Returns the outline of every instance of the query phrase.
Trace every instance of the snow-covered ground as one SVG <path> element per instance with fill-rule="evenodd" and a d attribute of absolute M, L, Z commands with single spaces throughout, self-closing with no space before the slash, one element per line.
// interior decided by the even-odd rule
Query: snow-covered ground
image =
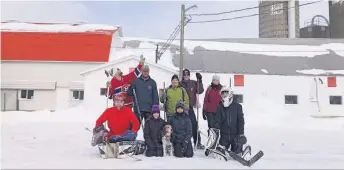
<path fill-rule="evenodd" d="M 2 132 L 1 136 L 2 148 L 2 168 L 24 169 L 28 168 L 33 169 L 55 169 L 86 168 L 90 169 L 94 168 L 99 169 L 133 169 L 137 168 L 148 169 L 233 169 L 246 168 L 233 161 L 225 162 L 205 157 L 204 151 L 196 151 L 194 158 L 176 158 L 172 157 L 154 158 L 148 158 L 141 155 L 137 156 L 144 160 L 139 162 L 130 159 L 120 160 L 111 159 L 105 160 L 100 158 L 98 150 L 90 145 L 91 133 L 85 130 L 85 127 L 93 128 L 96 118 L 101 114 L 102 110 L 91 109 L 81 104 L 78 107 L 58 112 L 41 111 L 31 112 L 2 112 Z M 262 102 L 261 108 L 253 109 L 246 109 L 246 134 L 254 152 L 261 148 L 265 153 L 264 157 L 251 168 L 261 169 L 266 168 L 281 168 L 285 169 L 290 168 L 344 168 L 344 118 L 322 119 L 311 118 L 308 116 L 294 115 L 275 107 L 271 106 L 269 102 Z M 206 122 L 201 119 L 200 124 L 202 131 L 206 132 Z M 259 110 L 260 113 L 252 114 L 254 110 Z M 138 138 L 142 139 L 142 132 Z M 205 138 L 203 137 L 203 142 L 205 145 Z"/>

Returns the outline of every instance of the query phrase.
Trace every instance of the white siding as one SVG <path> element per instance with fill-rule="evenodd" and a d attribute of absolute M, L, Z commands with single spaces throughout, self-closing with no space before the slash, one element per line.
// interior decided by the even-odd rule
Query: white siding
<path fill-rule="evenodd" d="M 344 77 L 337 77 L 337 87 L 327 87 L 327 77 L 317 77 L 323 79 L 323 84 L 318 83 L 318 93 L 320 112 L 318 110 L 318 106 L 316 98 L 316 91 L 314 77 L 312 76 L 288 76 L 266 75 L 245 75 L 244 83 L 244 87 L 234 87 L 234 74 L 216 74 L 220 76 L 222 85 L 229 86 L 230 78 L 232 79 L 232 87 L 235 94 L 243 94 L 244 106 L 245 110 L 250 110 L 250 113 L 268 111 L 267 106 L 271 107 L 271 111 L 281 110 L 279 112 L 286 112 L 293 114 L 305 114 L 313 116 L 344 116 L 344 103 L 341 105 L 329 105 L 329 95 L 335 95 L 342 96 L 344 101 Z M 295 105 L 285 104 L 284 95 L 298 95 L 298 104 Z M 212 82 L 212 76 L 216 73 L 203 73 L 203 81 L 205 88 Z M 204 93 L 200 95 L 200 103 L 203 105 Z M 195 72 L 191 72 L 191 79 L 196 79 Z"/>
<path fill-rule="evenodd" d="M 44 62 L 22 61 L 2 61 L 1 68 L 2 73 L 1 78 L 2 89 L 35 89 L 35 98 L 33 101 L 21 100 L 19 106 L 19 110 L 36 110 L 47 109 L 52 110 L 61 109 L 65 109 L 69 107 L 71 102 L 70 93 L 70 88 L 75 89 L 83 89 L 83 82 L 84 78 L 79 73 L 83 71 L 100 65 L 104 63 L 86 63 L 64 62 Z"/>

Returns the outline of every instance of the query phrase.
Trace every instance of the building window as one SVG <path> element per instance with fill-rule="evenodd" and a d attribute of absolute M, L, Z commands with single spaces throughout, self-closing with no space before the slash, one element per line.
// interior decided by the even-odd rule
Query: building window
<path fill-rule="evenodd" d="M 100 88 L 100 94 L 101 96 L 105 96 L 107 93 L 107 88 Z"/>
<path fill-rule="evenodd" d="M 83 100 L 84 98 L 84 91 L 80 91 L 76 90 L 74 91 L 73 89 L 72 93 L 73 91 L 73 99 L 76 100 Z"/>
<path fill-rule="evenodd" d="M 298 96 L 296 95 L 285 95 L 285 104 L 298 104 Z"/>
<path fill-rule="evenodd" d="M 21 90 L 21 99 L 33 99 L 34 97 L 34 90 Z"/>
<path fill-rule="evenodd" d="M 234 99 L 233 100 L 238 103 L 243 103 L 243 95 L 241 94 L 234 94 Z"/>
<path fill-rule="evenodd" d="M 342 96 L 331 96 L 329 98 L 331 106 L 332 105 L 342 105 Z"/>

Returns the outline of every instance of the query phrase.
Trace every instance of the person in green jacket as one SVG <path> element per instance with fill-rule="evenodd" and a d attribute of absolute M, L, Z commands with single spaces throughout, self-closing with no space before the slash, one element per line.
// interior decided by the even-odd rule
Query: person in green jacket
<path fill-rule="evenodd" d="M 160 99 L 161 103 L 164 103 L 164 108 L 166 112 L 167 120 L 168 121 L 175 113 L 175 107 L 177 103 L 177 102 L 182 101 L 185 103 L 185 107 L 187 107 L 183 110 L 187 113 L 186 114 L 188 113 L 189 99 L 188 95 L 185 89 L 182 87 L 180 85 L 179 79 L 177 75 L 173 75 L 171 79 L 171 84 L 164 92 L 161 96 Z"/>

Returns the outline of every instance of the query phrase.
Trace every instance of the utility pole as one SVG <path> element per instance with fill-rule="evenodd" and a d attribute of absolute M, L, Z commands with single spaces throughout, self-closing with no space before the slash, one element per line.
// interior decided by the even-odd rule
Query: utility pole
<path fill-rule="evenodd" d="M 159 46 L 157 44 L 156 51 L 156 59 L 155 61 L 157 64 L 158 60 L 159 58 L 160 60 L 159 51 Z"/>
<path fill-rule="evenodd" d="M 180 54 L 179 71 L 179 77 L 180 81 L 182 79 L 182 75 L 184 64 L 184 28 L 185 24 L 184 26 L 185 20 L 185 6 L 186 5 L 182 4 L 181 9 L 181 20 L 180 25 L 181 23 L 180 41 Z"/>

